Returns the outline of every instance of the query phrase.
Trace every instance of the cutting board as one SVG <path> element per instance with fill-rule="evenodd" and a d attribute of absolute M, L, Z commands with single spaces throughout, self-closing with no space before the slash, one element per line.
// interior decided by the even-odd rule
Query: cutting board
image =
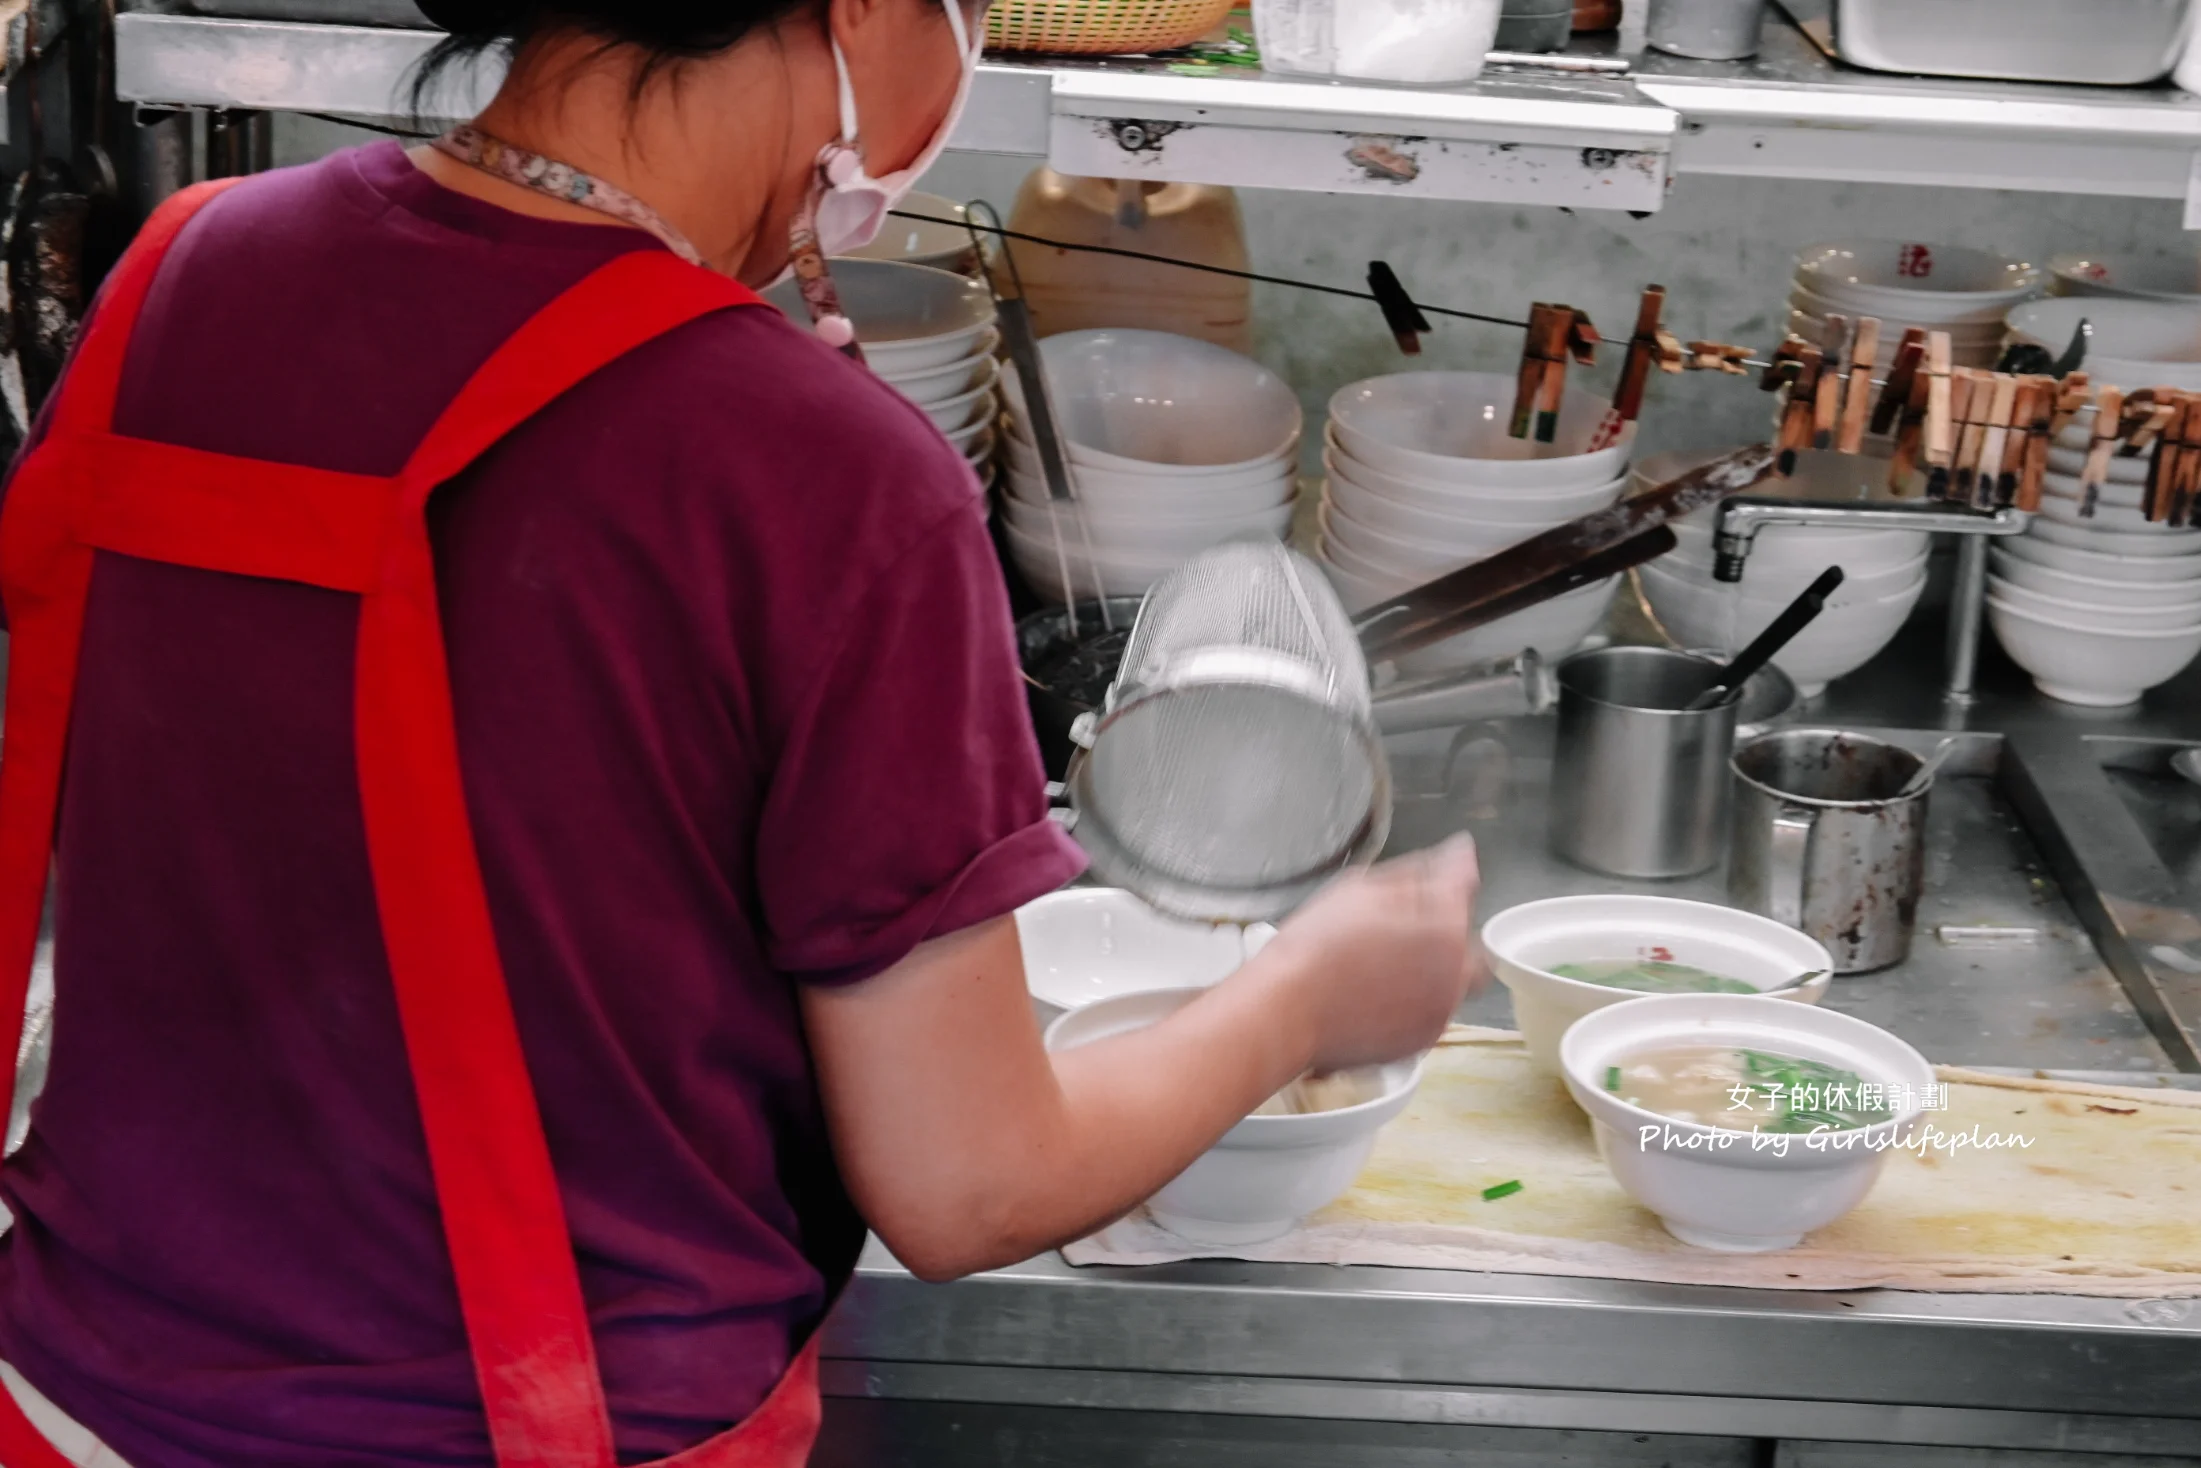
<path fill-rule="evenodd" d="M 1222 1250 L 1187 1244 L 1141 1213 L 1063 1251 L 1072 1264 L 1138 1264 L 1202 1257 L 1484 1270 L 1779 1288 L 2061 1293 L 2125 1297 L 2201 1295 L 2201 1094 L 2025 1079 L 1943 1068 L 1948 1106 L 1923 1118 L 1945 1136 L 2024 1138 L 2026 1145 L 1893 1150 L 1865 1203 L 1791 1250 L 1755 1255 L 1718 1254 L 1680 1243 L 1620 1189 L 1596 1154 L 1588 1121 L 1557 1081 L 1534 1070 L 1514 1034 L 1460 1028 L 1432 1056 L 1415 1102 L 1382 1133 L 1370 1164 L 1346 1196 L 1273 1243 Z M 1486 1202 L 1483 1190 L 1513 1180 L 1521 1190 Z"/>

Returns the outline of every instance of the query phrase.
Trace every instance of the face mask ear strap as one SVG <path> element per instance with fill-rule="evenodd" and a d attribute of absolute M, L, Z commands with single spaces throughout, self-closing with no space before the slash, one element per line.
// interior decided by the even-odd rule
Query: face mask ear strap
<path fill-rule="evenodd" d="M 853 148 L 858 143 L 858 125 L 857 108 L 848 66 L 838 42 L 835 38 L 830 44 L 837 75 L 839 118 L 842 144 Z"/>

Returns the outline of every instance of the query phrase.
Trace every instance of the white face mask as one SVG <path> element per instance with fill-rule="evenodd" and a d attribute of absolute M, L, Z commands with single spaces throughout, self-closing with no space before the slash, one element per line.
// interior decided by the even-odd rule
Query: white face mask
<path fill-rule="evenodd" d="M 857 108 L 846 62 L 836 40 L 831 44 L 838 76 L 841 137 L 822 152 L 818 163 L 825 188 L 816 206 L 815 230 L 820 250 L 826 256 L 845 254 L 872 242 L 883 228 L 891 210 L 911 192 L 921 175 L 940 157 L 966 104 L 983 42 L 983 31 L 972 36 L 962 11 L 962 0 L 942 0 L 962 63 L 957 92 L 943 121 L 916 158 L 906 167 L 877 180 L 868 176 L 859 144 Z"/>

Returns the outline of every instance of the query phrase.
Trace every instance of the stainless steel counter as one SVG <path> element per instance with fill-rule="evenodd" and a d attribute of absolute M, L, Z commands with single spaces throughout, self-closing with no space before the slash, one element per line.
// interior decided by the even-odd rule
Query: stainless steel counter
<path fill-rule="evenodd" d="M 1375 1463 L 1998 1464 L 2153 1463 L 2201 1459 L 2201 1300 L 2121 1302 L 2060 1297 L 1751 1291 L 1435 1271 L 1197 1263 L 1142 1270 L 1073 1270 L 1053 1255 L 944 1288 L 918 1284 L 875 1247 L 829 1334 L 827 1464 Z M 1886 731 L 1921 749 L 1949 730 L 1972 732 L 1933 797 L 1926 901 L 1913 957 L 1894 971 L 1839 980 L 1828 1003 L 1899 1031 L 1937 1060 L 2201 1085 L 2195 1042 L 2201 1035 L 2201 799 L 2163 768 L 2166 747 L 2201 740 L 2201 670 L 2126 710 L 2094 715 L 2049 703 L 1989 649 L 1980 703 L 1952 713 L 1937 696 L 1938 628 L 1928 625 L 1797 718 Z M 1505 722 L 1393 741 L 1401 791 L 1394 850 L 1473 829 L 1484 850 L 1486 911 L 1559 893 L 1633 888 L 1719 898 L 1723 879 L 1628 884 L 1566 867 L 1544 852 L 1549 720 Z M 1471 1002 L 1463 1018 L 1506 1023 L 1503 990 Z M 1635 634 L 1624 607 L 1614 635 Z"/>

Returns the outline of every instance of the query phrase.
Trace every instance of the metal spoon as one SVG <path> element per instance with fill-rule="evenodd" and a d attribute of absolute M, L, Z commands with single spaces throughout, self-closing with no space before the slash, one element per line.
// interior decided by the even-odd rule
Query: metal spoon
<path fill-rule="evenodd" d="M 2201 785 L 2201 746 L 2181 750 L 2171 756 L 2170 765 L 2175 772 L 2196 785 Z"/>
<path fill-rule="evenodd" d="M 1960 742 L 1953 737 L 1943 739 L 1932 753 L 1898 793 L 1896 799 L 1908 799 L 1923 791 L 1932 780 L 1940 767 Z"/>

